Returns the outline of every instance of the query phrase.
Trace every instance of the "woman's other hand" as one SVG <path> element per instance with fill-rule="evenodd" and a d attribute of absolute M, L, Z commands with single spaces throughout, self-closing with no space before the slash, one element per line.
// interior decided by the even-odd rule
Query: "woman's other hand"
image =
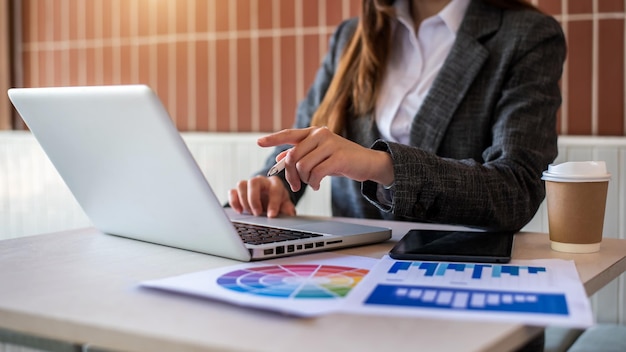
<path fill-rule="evenodd" d="M 237 184 L 237 188 L 229 190 L 229 203 L 233 210 L 239 213 L 249 213 L 257 216 L 265 214 L 269 217 L 275 217 L 281 214 L 292 216 L 296 214 L 295 206 L 291 200 L 290 195 L 283 182 L 279 177 L 273 176 L 271 177 L 257 176 L 251 179 L 241 181 Z"/>

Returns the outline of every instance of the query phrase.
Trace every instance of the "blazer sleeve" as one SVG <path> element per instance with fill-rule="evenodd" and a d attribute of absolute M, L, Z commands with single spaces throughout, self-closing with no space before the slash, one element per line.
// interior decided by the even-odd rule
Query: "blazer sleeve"
<path fill-rule="evenodd" d="M 398 216 L 421 221 L 453 223 L 486 228 L 518 230 L 531 220 L 546 194 L 540 174 L 557 155 L 556 115 L 561 103 L 559 84 L 566 52 L 565 39 L 560 25 L 553 18 L 545 17 L 523 33 L 512 34 L 523 37 L 516 44 L 514 57 L 507 71 L 493 109 L 490 145 L 482 149 L 482 160 L 471 158 L 459 160 L 439 156 L 434 152 L 414 147 L 379 140 L 373 145 L 374 149 L 385 150 L 392 156 L 395 179 L 391 204 L 381 204 L 376 197 L 377 184 L 367 181 L 362 184 L 362 194 L 380 209 Z M 456 142 L 463 145 L 463 137 L 459 135 Z"/>

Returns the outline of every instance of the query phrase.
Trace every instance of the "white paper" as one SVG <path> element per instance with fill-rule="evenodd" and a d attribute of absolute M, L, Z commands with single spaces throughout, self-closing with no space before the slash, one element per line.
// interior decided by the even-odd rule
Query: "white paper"
<path fill-rule="evenodd" d="M 488 321 L 516 322 L 531 325 L 544 326 L 553 325 L 584 328 L 594 325 L 590 304 L 576 270 L 574 262 L 556 259 L 536 260 L 513 260 L 508 264 L 492 264 L 401 261 L 385 256 L 351 293 L 341 310 L 354 313 Z"/>
<path fill-rule="evenodd" d="M 379 260 L 372 258 L 340 255 L 330 252 L 249 263 L 198 272 L 157 280 L 142 282 L 142 286 L 224 301 L 235 304 L 300 316 L 314 316 L 338 310 L 345 300 L 347 295 Z"/>
<path fill-rule="evenodd" d="M 551 325 L 585 328 L 594 324 L 590 303 L 573 262 L 559 259 L 533 260 L 514 260 L 507 264 L 493 264 L 403 261 L 385 256 L 380 260 L 365 257 L 340 255 L 329 252 L 224 267 L 157 280 L 143 282 L 141 286 L 223 301 L 234 304 L 300 316 L 313 316 L 335 312 L 464 320 L 513 322 L 539 326 Z"/>

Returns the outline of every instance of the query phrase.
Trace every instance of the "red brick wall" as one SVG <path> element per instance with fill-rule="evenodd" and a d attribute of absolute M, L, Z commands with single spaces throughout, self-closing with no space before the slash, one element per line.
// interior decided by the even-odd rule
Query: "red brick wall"
<path fill-rule="evenodd" d="M 145 83 L 157 91 L 181 131 L 227 131 L 248 132 L 271 131 L 290 126 L 298 102 L 304 95 L 327 48 L 328 37 L 340 20 L 358 14 L 360 0 L 33 0 L 22 0 L 22 86 L 87 85 Z M 562 82 L 564 102 L 559 117 L 559 133 L 578 135 L 626 135 L 624 104 L 624 75 L 625 10 L 623 0 L 533 0 L 541 9 L 555 16 L 562 25 L 568 39 L 569 53 Z M 24 128 L 18 120 L 16 128 Z"/>

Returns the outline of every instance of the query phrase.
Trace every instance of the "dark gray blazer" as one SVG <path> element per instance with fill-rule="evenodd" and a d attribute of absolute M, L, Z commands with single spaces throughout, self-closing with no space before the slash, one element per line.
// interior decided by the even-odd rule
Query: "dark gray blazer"
<path fill-rule="evenodd" d="M 370 181 L 363 183 L 337 177 L 332 179 L 332 209 L 335 216 L 377 218 L 458 224 L 496 229 L 520 229 L 533 217 L 545 194 L 541 173 L 557 155 L 556 115 L 561 103 L 559 84 L 566 52 L 565 40 L 560 25 L 551 17 L 532 11 L 517 11 L 494 8 L 479 0 L 472 0 L 451 51 L 412 124 L 410 146 L 381 140 L 373 116 L 363 116 L 348 119 L 345 136 L 361 145 L 389 152 L 393 160 L 395 183 L 391 207 L 380 204 L 376 196 L 377 184 Z M 308 126 L 329 85 L 343 49 L 350 39 L 357 25 L 356 18 L 341 23 L 331 39 L 330 48 L 307 95 L 299 106 L 294 127 L 301 128 Z M 268 159 L 266 170 L 273 164 L 274 156 Z M 292 196 L 295 202 L 302 196 L 301 192 Z"/>

